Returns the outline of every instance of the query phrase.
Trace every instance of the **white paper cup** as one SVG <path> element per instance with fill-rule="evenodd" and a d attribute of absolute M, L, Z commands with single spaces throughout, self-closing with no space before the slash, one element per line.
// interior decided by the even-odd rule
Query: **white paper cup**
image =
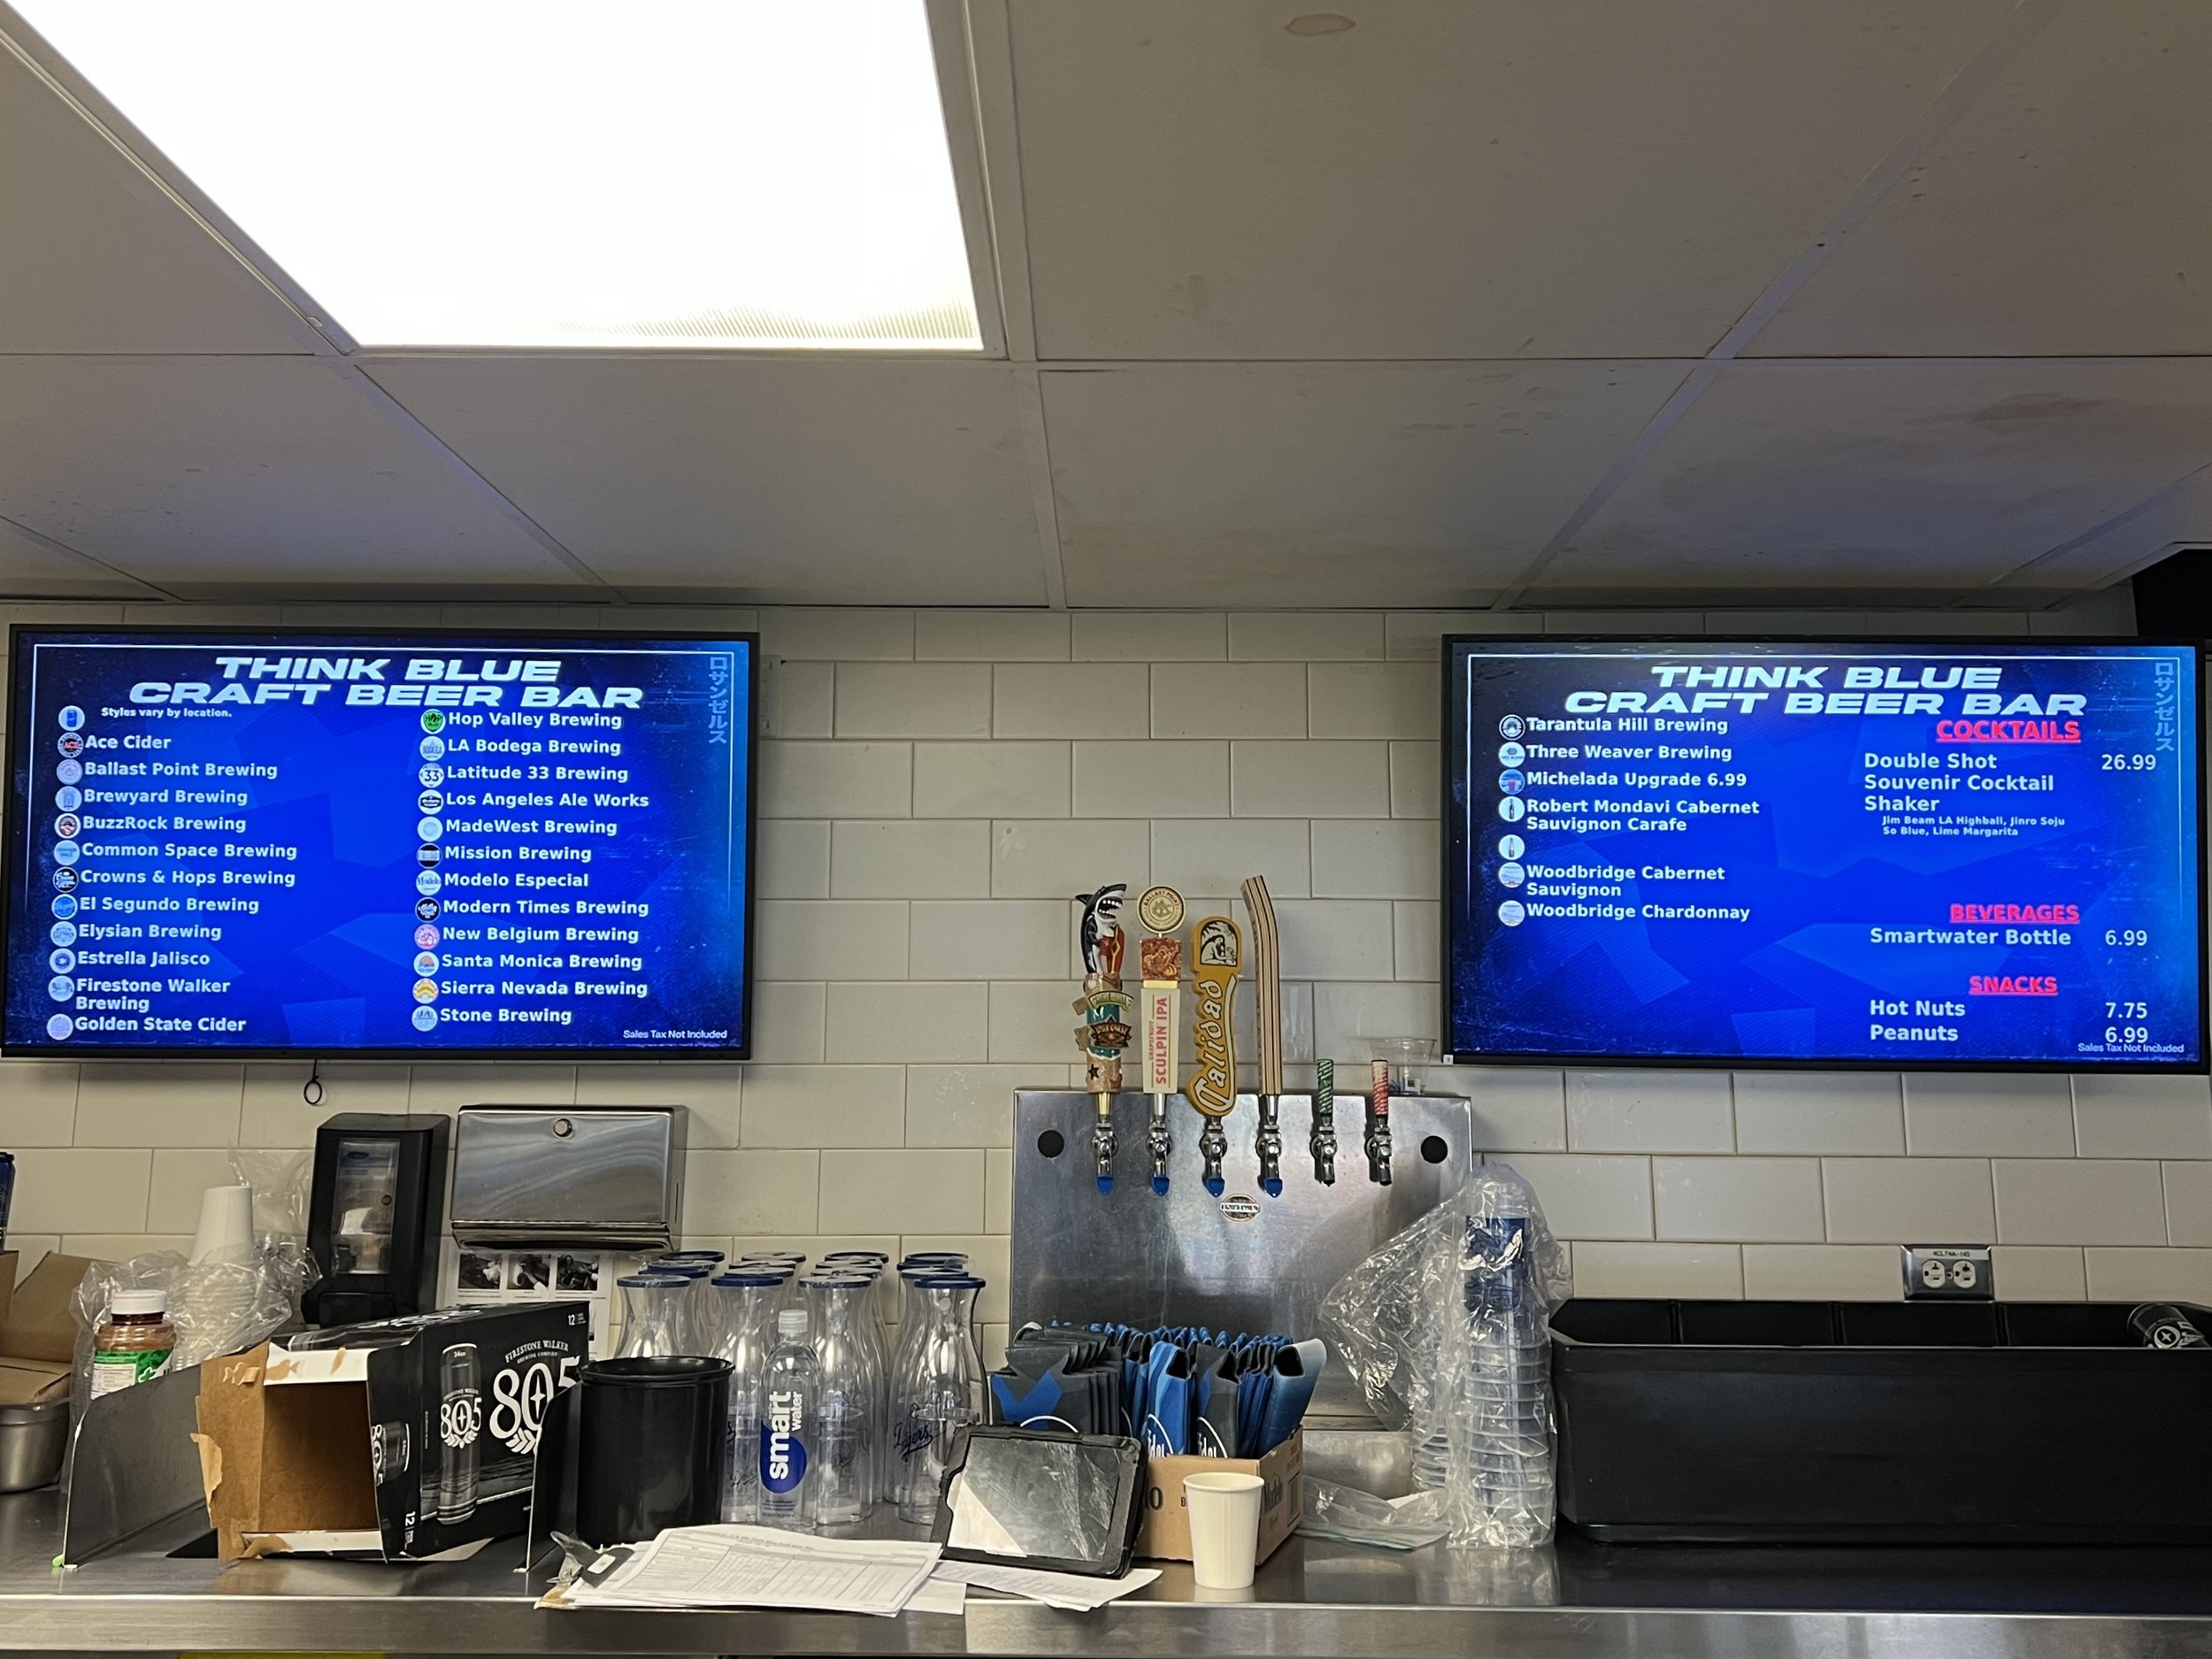
<path fill-rule="evenodd" d="M 250 1257 L 254 1248 L 253 1216 L 253 1188 L 247 1185 L 211 1187 L 204 1191 L 201 1214 L 189 1259 L 194 1264 L 213 1261 L 240 1261 Z"/>
<path fill-rule="evenodd" d="M 1255 1574 L 1264 1480 L 1256 1474 L 1225 1471 L 1191 1474 L 1184 1481 L 1184 1494 L 1189 1519 L 1194 1581 L 1202 1588 L 1233 1591 L 1251 1586 Z"/>

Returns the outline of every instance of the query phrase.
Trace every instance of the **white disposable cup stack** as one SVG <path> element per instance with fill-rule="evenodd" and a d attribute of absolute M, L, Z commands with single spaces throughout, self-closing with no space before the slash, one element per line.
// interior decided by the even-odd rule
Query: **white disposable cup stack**
<path fill-rule="evenodd" d="M 189 1258 L 194 1264 L 213 1262 L 241 1262 L 250 1259 L 255 1248 L 253 1221 L 253 1188 L 248 1185 L 211 1187 L 204 1190 L 201 1213 Z"/>
<path fill-rule="evenodd" d="M 1194 1581 L 1202 1588 L 1232 1590 L 1250 1587 L 1255 1577 L 1263 1481 L 1259 1475 L 1225 1471 L 1187 1475 L 1183 1489 L 1189 1519 Z"/>

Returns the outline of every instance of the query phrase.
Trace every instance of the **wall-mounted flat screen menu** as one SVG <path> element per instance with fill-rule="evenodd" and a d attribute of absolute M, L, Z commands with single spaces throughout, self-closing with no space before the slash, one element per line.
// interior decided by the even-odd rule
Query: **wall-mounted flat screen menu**
<path fill-rule="evenodd" d="M 11 638 L 4 1041 L 8 1052 L 119 1057 L 200 1053 L 423 1056 L 701 1054 L 742 1057 L 749 1045 L 756 641 L 752 639 L 420 633 L 106 631 L 16 628 Z"/>
<path fill-rule="evenodd" d="M 2200 651 L 2195 646 L 2139 642 L 1587 641 L 1453 638 L 1445 649 L 1445 1046 L 1462 1061 L 2195 1071 L 2205 1071 Z"/>

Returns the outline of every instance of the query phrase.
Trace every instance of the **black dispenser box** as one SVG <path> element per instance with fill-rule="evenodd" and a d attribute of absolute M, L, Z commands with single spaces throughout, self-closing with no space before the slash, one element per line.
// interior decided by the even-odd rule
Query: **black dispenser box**
<path fill-rule="evenodd" d="M 2212 1348 L 2152 1350 L 2129 1327 L 2130 1303 L 1678 1302 L 1573 1299 L 1551 1317 L 1561 1518 L 1600 1540 L 1735 1543 L 2158 1544 L 2212 1542 Z M 2200 1331 L 2212 1336 L 2212 1310 L 2181 1309 Z"/>

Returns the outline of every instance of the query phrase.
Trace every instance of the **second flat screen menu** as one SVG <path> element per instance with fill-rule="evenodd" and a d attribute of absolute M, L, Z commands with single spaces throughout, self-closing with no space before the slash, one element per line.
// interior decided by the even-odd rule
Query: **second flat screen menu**
<path fill-rule="evenodd" d="M 1859 1064 L 1898 1068 L 2203 1069 L 2198 653 L 2194 647 L 2146 644 L 1601 643 L 1454 640 L 1447 655 L 1447 1045 L 1462 1059 Z"/>

